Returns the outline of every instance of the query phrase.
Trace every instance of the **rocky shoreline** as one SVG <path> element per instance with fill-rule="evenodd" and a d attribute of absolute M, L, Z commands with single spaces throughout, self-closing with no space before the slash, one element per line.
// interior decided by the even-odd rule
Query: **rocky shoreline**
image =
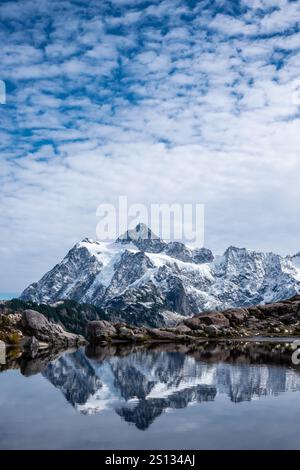
<path fill-rule="evenodd" d="M 16 346 L 25 351 L 32 357 L 35 357 L 38 351 L 42 349 L 51 349 L 62 350 L 74 347 L 78 347 L 87 343 L 84 337 L 66 331 L 59 325 L 48 321 L 46 317 L 40 313 L 33 310 L 25 310 L 21 312 L 9 313 L 0 313 L 0 347 L 2 351 L 8 346 Z"/>
<path fill-rule="evenodd" d="M 276 303 L 247 308 L 231 309 L 221 312 L 213 311 L 200 314 L 185 319 L 173 328 L 160 328 L 136 327 L 120 322 L 114 323 L 103 320 L 87 322 L 87 338 L 90 344 L 105 344 L 113 342 L 129 342 L 136 343 L 159 342 L 192 342 L 204 339 L 227 339 L 254 337 L 295 337 L 300 336 L 300 296 L 298 295 L 288 300 Z"/>
<path fill-rule="evenodd" d="M 120 322 L 112 322 L 105 320 L 90 321 L 86 323 L 86 337 L 68 332 L 59 324 L 49 321 L 43 314 L 31 309 L 13 311 L 6 308 L 4 303 L 1 304 L 0 315 L 0 351 L 2 355 L 6 345 L 14 345 L 18 347 L 31 357 L 35 357 L 40 350 L 47 349 L 56 351 L 79 347 L 86 344 L 103 346 L 112 343 L 131 343 L 136 344 L 159 343 L 194 343 L 212 339 L 217 341 L 229 339 L 271 338 L 275 337 L 284 338 L 300 336 L 300 294 L 286 301 L 252 307 L 233 309 L 229 309 L 222 312 L 214 311 L 202 313 L 185 319 L 172 328 L 161 328 L 139 327 Z"/>

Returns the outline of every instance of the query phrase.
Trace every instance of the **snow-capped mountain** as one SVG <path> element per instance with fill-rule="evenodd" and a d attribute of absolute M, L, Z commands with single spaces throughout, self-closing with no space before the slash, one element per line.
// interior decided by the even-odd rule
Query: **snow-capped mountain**
<path fill-rule="evenodd" d="M 300 292 L 300 255 L 282 257 L 273 253 L 260 253 L 243 248 L 229 247 L 222 256 L 214 256 L 209 249 L 191 249 L 178 242 L 167 243 L 155 236 L 148 227 L 140 223 L 135 229 L 127 232 L 113 243 L 106 243 L 85 239 L 74 246 L 60 263 L 42 277 L 40 281 L 29 286 L 21 295 L 21 299 L 41 303 L 51 303 L 65 299 L 70 299 L 99 306 L 113 319 L 121 319 L 135 325 L 146 324 L 156 326 L 207 310 L 246 306 L 286 299 Z"/>

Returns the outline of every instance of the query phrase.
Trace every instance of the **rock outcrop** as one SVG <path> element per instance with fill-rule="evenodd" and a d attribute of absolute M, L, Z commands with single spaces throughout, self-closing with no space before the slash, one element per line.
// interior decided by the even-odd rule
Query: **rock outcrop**
<path fill-rule="evenodd" d="M 46 317 L 40 313 L 33 310 L 24 310 L 22 320 L 23 331 L 27 336 L 36 338 L 39 341 L 52 345 L 60 345 L 63 347 L 69 347 L 78 346 L 86 343 L 83 337 L 67 332 L 59 325 L 48 321 Z M 31 346 L 35 346 L 31 344 Z"/>
<path fill-rule="evenodd" d="M 237 338 L 255 336 L 296 336 L 300 335 L 300 296 L 295 296 L 289 300 L 273 304 L 240 309 L 230 309 L 223 312 L 208 312 L 185 319 L 174 328 L 155 328 L 130 326 L 124 323 L 113 323 L 106 321 L 96 321 L 88 323 L 87 330 L 87 336 L 90 344 L 100 344 L 119 341 L 138 343 L 157 341 L 170 342 L 189 342 L 205 338 Z"/>
<path fill-rule="evenodd" d="M 51 322 L 42 314 L 34 310 L 29 309 L 22 311 L 17 311 L 13 312 L 10 308 L 7 312 L 3 308 L 0 314 L 0 343 L 16 346 L 24 350 L 29 357 L 34 358 L 40 348 L 65 349 L 75 347 L 86 344 L 86 340 L 82 336 L 65 331 L 62 326 Z"/>

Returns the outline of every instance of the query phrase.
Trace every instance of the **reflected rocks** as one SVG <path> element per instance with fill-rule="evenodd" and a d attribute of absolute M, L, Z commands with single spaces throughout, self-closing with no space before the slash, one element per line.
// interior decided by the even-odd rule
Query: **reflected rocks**
<path fill-rule="evenodd" d="M 67 352 L 70 353 L 74 352 L 75 350 L 70 349 L 67 351 L 63 350 L 51 349 L 41 349 L 36 352 L 34 357 L 32 357 L 32 352 L 23 350 L 18 347 L 7 347 L 6 352 L 5 363 L 0 366 L 0 373 L 6 370 L 15 369 L 19 369 L 22 374 L 23 375 L 28 377 L 42 372 L 46 369 L 51 361 L 55 361 Z"/>
<path fill-rule="evenodd" d="M 274 342 L 248 341 L 225 341 L 221 342 L 206 342 L 196 348 L 187 348 L 185 353 L 190 355 L 197 361 L 204 361 L 209 364 L 213 364 L 220 361 L 227 363 L 241 365 L 274 365 L 279 366 L 294 367 L 291 360 L 292 350 L 293 352 L 292 343 Z"/>
<path fill-rule="evenodd" d="M 29 356 L 33 359 L 38 355 L 38 350 L 39 352 L 40 346 L 39 342 L 34 336 L 30 336 L 25 342 L 23 348 L 24 350 L 27 354 Z"/>
<path fill-rule="evenodd" d="M 104 361 L 109 358 L 116 356 L 120 357 L 124 357 L 133 352 L 137 349 L 141 349 L 145 350 L 145 347 L 136 347 L 129 344 L 115 344 L 111 345 L 101 346 L 94 345 L 90 345 L 86 346 L 85 351 L 87 358 L 91 359 L 96 362 L 100 363 Z"/>
<path fill-rule="evenodd" d="M 291 361 L 291 357 L 293 350 L 292 341 L 286 343 L 281 341 L 244 340 L 240 341 L 229 340 L 219 341 L 208 341 L 204 340 L 196 345 L 188 345 L 175 343 L 142 345 L 120 344 L 115 344 L 103 346 L 88 345 L 85 349 L 86 356 L 93 361 L 100 363 L 112 357 L 123 357 L 140 352 L 157 353 L 161 352 L 168 353 L 180 353 L 183 361 L 185 356 L 189 356 L 200 362 L 202 361 L 211 364 L 218 362 L 226 362 L 234 364 L 259 364 L 280 365 L 290 367 L 294 367 Z"/>
<path fill-rule="evenodd" d="M 54 362 L 60 358 L 66 351 L 48 350 L 42 350 L 35 354 L 34 358 L 29 354 L 23 353 L 19 359 L 19 364 L 21 373 L 25 376 L 28 377 L 41 373 L 48 367 L 49 363 Z M 70 354 L 73 350 L 69 350 Z"/>

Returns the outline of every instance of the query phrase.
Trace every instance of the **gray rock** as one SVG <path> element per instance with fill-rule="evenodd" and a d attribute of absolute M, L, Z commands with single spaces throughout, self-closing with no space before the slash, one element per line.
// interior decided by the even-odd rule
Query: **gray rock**
<path fill-rule="evenodd" d="M 242 323 L 247 319 L 248 315 L 248 313 L 246 309 L 230 309 L 226 311 L 226 315 L 230 322 L 231 323 L 235 325 L 238 325 Z"/>
<path fill-rule="evenodd" d="M 175 328 L 175 332 L 181 334 L 190 334 L 192 330 L 185 324 L 181 324 L 179 325 Z"/>
<path fill-rule="evenodd" d="M 217 327 L 222 328 L 227 327 L 230 325 L 229 321 L 227 317 L 221 313 L 216 312 L 212 312 L 210 313 L 198 315 L 184 321 L 185 325 L 189 327 L 194 330 L 201 329 L 206 325 L 214 325 Z"/>
<path fill-rule="evenodd" d="M 224 327 L 228 327 L 230 324 L 228 319 L 224 314 L 220 313 L 213 312 L 205 315 L 200 315 L 199 320 L 203 323 L 207 325 L 213 325 L 220 328 Z"/>
<path fill-rule="evenodd" d="M 33 310 L 24 310 L 22 318 L 22 325 L 25 333 L 29 336 L 34 336 L 38 340 L 50 344 L 58 344 L 65 347 L 81 345 L 86 343 L 85 339 L 81 336 L 70 333 L 65 331 L 61 326 L 48 321 L 46 317 L 40 313 Z"/>
<path fill-rule="evenodd" d="M 200 329 L 203 329 L 203 322 L 202 324 L 200 320 L 199 322 L 199 317 L 191 317 L 184 321 L 183 325 L 188 328 L 193 331 L 196 331 Z M 180 328 L 183 326 L 181 325 L 179 325 L 176 329 Z"/>
<path fill-rule="evenodd" d="M 134 343 L 138 343 L 145 342 L 146 338 L 144 334 L 141 334 L 137 333 L 139 334 L 135 334 L 132 336 L 132 340 Z"/>
<path fill-rule="evenodd" d="M 117 332 L 115 326 L 111 323 L 102 319 L 101 321 L 92 321 L 88 322 L 87 327 L 87 337 L 89 342 L 93 344 L 100 343 L 104 341 L 110 341 L 112 337 L 116 336 Z"/>
<path fill-rule="evenodd" d="M 255 334 L 267 334 L 272 335 L 282 333 L 289 335 L 295 334 L 300 331 L 300 323 L 298 320 L 298 313 L 300 302 L 300 296 L 294 298 L 290 301 L 280 302 L 279 306 L 275 303 L 273 310 L 270 305 L 253 308 L 232 309 L 226 310 L 222 313 L 218 312 L 210 312 L 203 315 L 199 314 L 184 320 L 173 328 L 169 328 L 133 327 L 122 322 L 113 324 L 109 322 L 91 322 L 89 327 L 91 332 L 90 339 L 91 343 L 95 342 L 95 337 L 103 340 L 107 335 L 108 341 L 124 339 L 130 342 L 145 342 L 150 340 L 176 342 L 180 342 L 184 343 L 188 342 L 197 341 L 201 338 L 206 337 L 244 337 L 251 336 Z M 289 320 L 288 328 L 282 320 L 286 319 L 287 315 Z M 263 312 L 267 310 L 267 315 Z"/>
<path fill-rule="evenodd" d="M 163 330 L 154 328 L 153 329 L 149 329 L 148 332 L 149 335 L 152 339 L 164 341 L 178 341 L 180 338 L 181 337 L 177 334 L 176 333 Z"/>
<path fill-rule="evenodd" d="M 132 338 L 134 334 L 132 330 L 126 327 L 122 327 L 118 330 L 118 334 L 121 339 L 127 339 Z"/>
<path fill-rule="evenodd" d="M 208 335 L 214 337 L 219 335 L 220 331 L 216 326 L 212 325 L 206 325 L 204 328 L 204 330 Z"/>

